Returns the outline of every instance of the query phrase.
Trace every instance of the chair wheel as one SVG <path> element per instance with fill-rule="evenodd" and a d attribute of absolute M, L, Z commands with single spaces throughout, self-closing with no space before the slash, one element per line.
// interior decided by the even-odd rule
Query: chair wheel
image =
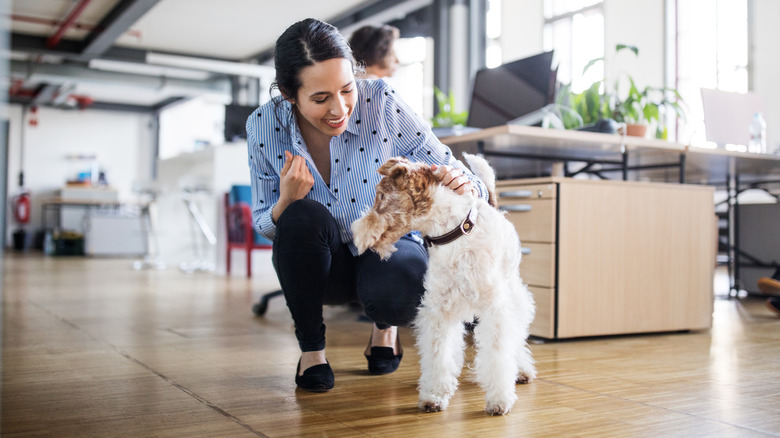
<path fill-rule="evenodd" d="M 268 306 L 269 305 L 265 302 L 261 302 L 254 304 L 252 308 L 253 313 L 257 316 L 261 316 L 264 315 L 267 310 Z"/>

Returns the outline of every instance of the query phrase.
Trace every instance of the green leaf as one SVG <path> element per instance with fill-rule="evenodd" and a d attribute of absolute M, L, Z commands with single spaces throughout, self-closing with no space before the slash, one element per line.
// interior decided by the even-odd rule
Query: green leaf
<path fill-rule="evenodd" d="M 632 45 L 621 44 L 617 44 L 616 47 L 616 53 L 621 51 L 622 50 L 627 49 L 631 51 L 637 56 L 638 56 L 638 49 L 636 46 Z"/>
<path fill-rule="evenodd" d="M 594 65 L 596 63 L 600 61 L 604 61 L 604 58 L 602 57 L 598 58 L 595 58 L 591 60 L 587 63 L 583 69 L 582 74 L 584 76 L 588 69 Z"/>

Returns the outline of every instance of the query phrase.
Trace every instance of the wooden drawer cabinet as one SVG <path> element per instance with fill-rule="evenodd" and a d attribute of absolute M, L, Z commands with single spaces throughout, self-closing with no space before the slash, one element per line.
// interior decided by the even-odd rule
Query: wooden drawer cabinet
<path fill-rule="evenodd" d="M 521 241 L 546 242 L 555 242 L 556 207 L 555 200 L 551 199 L 531 200 L 520 200 L 509 202 L 500 198 L 499 205 L 500 209 L 507 212 L 507 217 L 513 224 L 517 231 Z"/>
<path fill-rule="evenodd" d="M 594 181 L 563 178 L 541 178 L 529 180 L 498 181 L 499 206 L 516 227 L 524 252 L 520 273 L 534 296 L 537 308 L 535 320 L 531 326 L 531 335 L 550 339 L 710 328 L 713 303 L 713 279 L 715 259 L 713 191 L 712 187 L 616 181 Z"/>
<path fill-rule="evenodd" d="M 536 307 L 535 317 L 530 327 L 530 333 L 536 336 L 550 339 L 555 338 L 555 290 L 551 288 L 528 286 L 534 298 Z"/>
<path fill-rule="evenodd" d="M 538 243 L 524 242 L 521 238 L 521 245 L 523 249 L 523 253 L 520 271 L 523 280 L 527 285 L 551 288 L 555 286 L 555 245 L 552 243 Z"/>

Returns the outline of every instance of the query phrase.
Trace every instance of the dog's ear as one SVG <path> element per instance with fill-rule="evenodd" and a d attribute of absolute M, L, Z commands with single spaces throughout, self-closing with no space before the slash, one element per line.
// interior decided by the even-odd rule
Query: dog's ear
<path fill-rule="evenodd" d="M 410 161 L 403 157 L 392 157 L 377 170 L 381 175 L 395 178 L 394 177 L 402 175 L 408 173 L 410 169 L 409 165 Z"/>

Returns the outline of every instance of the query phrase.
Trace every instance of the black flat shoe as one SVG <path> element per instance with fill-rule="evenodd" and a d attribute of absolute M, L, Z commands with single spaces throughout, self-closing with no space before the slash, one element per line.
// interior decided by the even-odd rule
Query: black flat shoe
<path fill-rule="evenodd" d="M 396 347 L 399 352 L 399 355 L 393 355 L 393 347 L 386 347 L 376 346 L 370 348 L 370 355 L 365 355 L 368 362 L 369 373 L 373 375 L 380 375 L 389 374 L 395 371 L 399 367 L 403 354 L 400 343 L 400 338 L 397 334 L 396 343 Z"/>
<path fill-rule="evenodd" d="M 316 365 L 305 370 L 302 375 L 299 375 L 300 369 L 300 359 L 296 371 L 295 381 L 298 388 L 311 392 L 326 392 L 332 389 L 334 386 L 335 381 L 332 369 L 328 363 Z"/>

